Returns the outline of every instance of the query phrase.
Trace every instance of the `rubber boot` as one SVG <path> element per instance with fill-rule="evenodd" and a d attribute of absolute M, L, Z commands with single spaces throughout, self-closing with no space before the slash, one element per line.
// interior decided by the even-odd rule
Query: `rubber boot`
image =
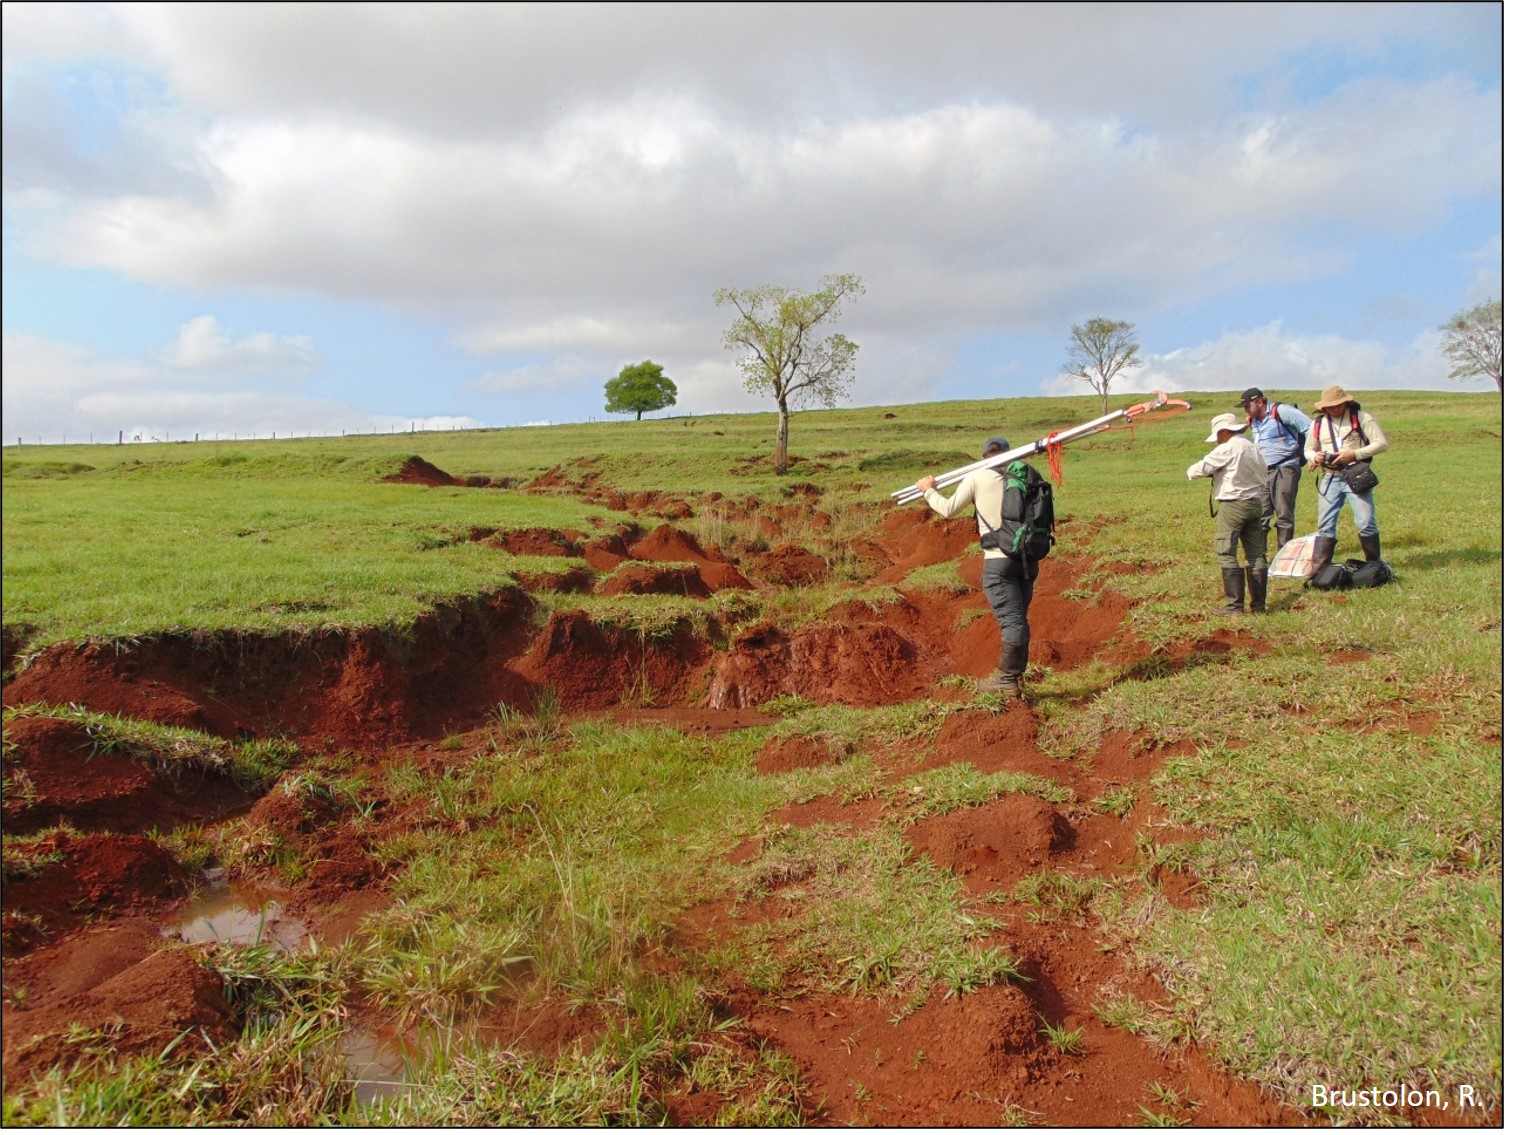
<path fill-rule="evenodd" d="M 1225 614 L 1245 614 L 1246 571 L 1239 567 L 1235 569 L 1222 569 L 1223 586 L 1225 595 L 1225 603 L 1219 610 Z"/>
<path fill-rule="evenodd" d="M 1286 544 L 1294 537 L 1294 529 L 1293 525 L 1285 526 L 1281 525 L 1276 527 L 1276 537 L 1275 552 Z"/>
<path fill-rule="evenodd" d="M 1268 573 L 1267 569 L 1256 570 L 1246 569 L 1246 577 L 1250 603 L 1250 612 L 1255 613 L 1265 613 L 1266 605 Z"/>
<path fill-rule="evenodd" d="M 997 671 L 989 678 L 978 684 L 977 689 L 984 692 L 994 692 L 1003 693 L 1019 698 L 1023 691 L 1023 677 L 1027 664 L 1027 644 L 1010 644 L 1004 643 L 1002 647 Z"/>
<path fill-rule="evenodd" d="M 1315 539 L 1311 566 L 1306 579 L 1314 577 L 1321 569 L 1331 563 L 1337 543 L 1336 537 L 1329 538 L 1318 535 Z"/>
<path fill-rule="evenodd" d="M 1375 534 L 1367 536 L 1360 534 L 1359 540 L 1366 562 L 1373 562 L 1381 559 L 1380 539 L 1379 534 Z"/>

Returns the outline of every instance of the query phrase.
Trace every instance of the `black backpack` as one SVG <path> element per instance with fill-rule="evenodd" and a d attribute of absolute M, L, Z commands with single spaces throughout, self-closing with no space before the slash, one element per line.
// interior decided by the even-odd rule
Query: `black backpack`
<path fill-rule="evenodd" d="M 1011 557 L 1032 564 L 1045 557 L 1055 542 L 1053 534 L 1054 518 L 1052 487 L 1039 472 L 1022 461 L 1014 461 L 1000 471 L 1004 482 L 1000 525 L 982 535 L 980 544 L 984 548 L 998 548 Z"/>

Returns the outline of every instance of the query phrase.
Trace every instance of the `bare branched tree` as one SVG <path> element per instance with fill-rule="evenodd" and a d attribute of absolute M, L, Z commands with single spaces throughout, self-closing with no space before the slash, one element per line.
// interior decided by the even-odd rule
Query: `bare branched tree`
<path fill-rule="evenodd" d="M 1099 394 L 1103 411 L 1107 414 L 1110 390 L 1121 373 L 1144 365 L 1138 357 L 1139 347 L 1134 337 L 1134 324 L 1100 317 L 1072 327 L 1066 362 L 1066 372 L 1070 377 L 1087 383 Z"/>
<path fill-rule="evenodd" d="M 1458 313 L 1439 328 L 1444 334 L 1443 352 L 1451 365 L 1450 378 L 1461 381 L 1486 375 L 1494 381 L 1499 391 L 1503 390 L 1503 302 L 1493 299 Z"/>

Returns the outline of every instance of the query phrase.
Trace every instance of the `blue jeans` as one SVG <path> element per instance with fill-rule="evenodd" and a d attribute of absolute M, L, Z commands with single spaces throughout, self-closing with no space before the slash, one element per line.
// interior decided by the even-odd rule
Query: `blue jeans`
<path fill-rule="evenodd" d="M 1359 536 L 1377 536 L 1379 532 L 1376 519 L 1372 492 L 1360 493 L 1351 490 L 1344 478 L 1321 473 L 1318 479 L 1318 536 L 1336 539 L 1338 522 L 1344 500 L 1350 505 Z"/>

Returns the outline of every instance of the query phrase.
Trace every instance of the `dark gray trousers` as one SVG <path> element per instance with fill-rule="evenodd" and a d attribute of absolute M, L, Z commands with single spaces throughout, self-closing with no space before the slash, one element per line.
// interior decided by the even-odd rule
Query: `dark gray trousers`
<path fill-rule="evenodd" d="M 1000 629 L 1002 643 L 1005 648 L 1022 649 L 1022 664 L 1017 671 L 1022 674 L 1027 661 L 1030 632 L 1028 613 L 1039 565 L 1033 565 L 1033 575 L 1022 561 L 1005 556 L 984 558 L 981 585 Z"/>
<path fill-rule="evenodd" d="M 1276 537 L 1274 550 L 1280 548 L 1295 535 L 1295 509 L 1299 483 L 1302 470 L 1299 463 L 1270 469 L 1264 504 L 1262 521 L 1265 532 L 1272 528 Z"/>

